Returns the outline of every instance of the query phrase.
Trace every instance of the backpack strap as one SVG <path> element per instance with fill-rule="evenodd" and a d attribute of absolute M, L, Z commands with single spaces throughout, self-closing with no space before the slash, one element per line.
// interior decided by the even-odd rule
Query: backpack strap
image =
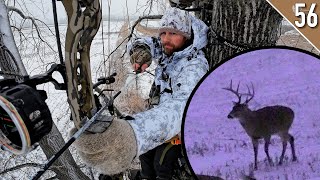
<path fill-rule="evenodd" d="M 163 151 L 160 158 L 159 163 L 161 165 L 162 165 L 164 158 L 166 154 L 171 147 L 173 147 L 173 144 L 169 143 L 167 143 L 167 145 Z"/>

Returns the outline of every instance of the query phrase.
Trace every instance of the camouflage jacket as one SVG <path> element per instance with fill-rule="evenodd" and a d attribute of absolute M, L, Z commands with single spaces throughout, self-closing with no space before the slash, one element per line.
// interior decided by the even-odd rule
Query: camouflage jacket
<path fill-rule="evenodd" d="M 144 44 L 149 45 L 154 62 L 158 64 L 155 73 L 155 84 L 160 87 L 160 103 L 152 109 L 133 115 L 136 120 L 128 121 L 134 130 L 137 141 L 137 156 L 138 156 L 152 149 L 170 139 L 181 132 L 182 117 L 186 103 L 192 91 L 201 78 L 205 75 L 209 68 L 207 61 L 202 50 L 207 44 L 207 33 L 208 27 L 200 20 L 192 16 L 191 17 L 192 26 L 193 32 L 193 43 L 181 51 L 173 53 L 170 57 L 166 56 L 163 52 L 160 40 L 160 38 L 148 37 L 135 39 L 128 43 L 128 53 L 132 47 L 137 44 Z"/>

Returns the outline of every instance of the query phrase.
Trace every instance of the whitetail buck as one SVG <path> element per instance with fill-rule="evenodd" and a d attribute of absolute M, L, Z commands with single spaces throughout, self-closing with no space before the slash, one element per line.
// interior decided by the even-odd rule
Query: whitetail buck
<path fill-rule="evenodd" d="M 264 149 L 268 160 L 271 165 L 272 161 L 269 155 L 268 149 L 270 142 L 271 135 L 277 134 L 281 137 L 283 147 L 281 156 L 280 157 L 279 165 L 283 164 L 283 160 L 285 153 L 287 145 L 287 141 L 289 141 L 291 146 L 292 154 L 292 160 L 296 162 L 297 158 L 295 152 L 294 141 L 294 137 L 288 132 L 292 123 L 294 118 L 294 114 L 293 110 L 288 107 L 278 105 L 274 106 L 269 106 L 253 111 L 248 108 L 248 103 L 253 99 L 254 95 L 254 88 L 252 83 L 252 93 L 247 85 L 248 93 L 239 93 L 239 83 L 236 91 L 232 89 L 232 79 L 229 88 L 222 88 L 235 94 L 238 98 L 238 102 L 234 102 L 233 110 L 228 114 L 228 118 L 235 118 L 239 119 L 240 123 L 252 140 L 254 152 L 254 165 L 256 170 L 257 168 L 258 140 L 263 138 L 265 142 L 265 146 Z M 243 95 L 247 96 L 247 97 L 244 103 L 241 103 L 241 96 Z"/>

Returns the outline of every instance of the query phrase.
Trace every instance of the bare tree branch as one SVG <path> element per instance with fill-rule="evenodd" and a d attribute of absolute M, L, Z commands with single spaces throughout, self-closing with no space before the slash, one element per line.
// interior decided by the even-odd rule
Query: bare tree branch
<path fill-rule="evenodd" d="M 34 26 L 37 33 L 38 37 L 41 41 L 42 42 L 46 44 L 52 51 L 55 51 L 53 47 L 45 40 L 43 38 L 41 34 L 40 29 L 37 23 L 37 21 L 45 25 L 52 35 L 54 35 L 54 34 L 50 28 L 48 27 L 46 23 L 36 18 L 29 16 L 24 15 L 24 13 L 19 9 L 15 7 L 11 6 L 7 6 L 8 12 L 16 12 L 20 17 L 24 19 L 22 25 L 26 20 L 30 20 L 32 22 L 32 26 Z M 36 47 L 38 47 L 39 43 L 34 42 L 37 44 Z M 33 39 L 35 39 L 35 38 L 32 33 Z M 21 32 L 21 28 L 20 31 L 18 32 Z"/>
<path fill-rule="evenodd" d="M 22 11 L 17 8 L 11 6 L 7 6 L 7 8 L 9 12 L 12 11 L 18 13 L 21 17 L 22 19 L 23 17 L 24 21 L 28 19 L 32 21 L 32 23 L 36 28 L 37 33 L 41 40 L 41 41 L 45 42 L 41 37 L 41 33 L 39 32 L 39 28 L 36 22 L 36 21 L 43 22 L 41 23 L 45 24 L 44 22 L 36 18 L 31 17 L 29 16 L 25 16 Z"/>
<path fill-rule="evenodd" d="M 127 37 L 130 38 L 128 39 L 129 41 L 132 36 L 134 29 L 142 20 L 147 19 L 161 19 L 162 17 L 162 15 L 147 15 L 149 16 L 145 16 L 139 17 L 137 21 L 136 20 L 132 27 L 130 35 Z"/>
<path fill-rule="evenodd" d="M 107 61 L 114 52 L 126 41 L 128 41 L 132 38 L 135 27 L 143 20 L 146 19 L 161 19 L 162 17 L 162 15 L 150 15 L 148 16 L 143 16 L 138 18 L 138 20 L 136 20 L 131 29 L 131 32 L 130 33 L 118 46 L 108 55 L 106 60 L 104 61 Z M 126 50 L 125 50 L 122 56 L 120 57 L 123 57 L 126 52 Z"/>
<path fill-rule="evenodd" d="M 36 167 L 41 168 L 42 166 L 41 164 L 33 163 L 27 163 L 23 164 L 17 165 L 14 167 L 6 169 L 1 172 L 0 171 L 0 175 L 1 175 L 5 174 L 9 172 L 18 170 L 22 168 L 29 167 Z"/>

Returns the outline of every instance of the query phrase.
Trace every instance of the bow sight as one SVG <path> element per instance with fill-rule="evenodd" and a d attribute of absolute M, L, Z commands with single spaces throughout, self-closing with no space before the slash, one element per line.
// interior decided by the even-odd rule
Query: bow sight
<path fill-rule="evenodd" d="M 66 82 L 65 69 L 64 65 L 58 64 L 53 64 L 49 70 L 45 74 L 36 75 L 31 77 L 25 76 L 21 82 L 14 79 L 4 79 L 0 80 L 0 145 L 3 150 L 6 150 L 18 155 L 27 153 L 34 149 L 42 138 L 50 132 L 53 124 L 53 122 L 50 111 L 45 101 L 47 98 L 47 93 L 43 90 L 38 90 L 35 86 L 49 82 L 53 83 L 56 90 L 66 90 L 66 86 L 65 83 L 58 83 L 52 76 L 53 72 L 58 72 L 62 75 L 64 82 Z M 111 91 L 107 89 L 101 90 L 97 87 L 102 84 L 110 84 L 115 82 L 116 73 L 115 73 L 108 77 L 99 78 L 97 83 L 93 84 L 93 88 L 101 95 L 103 95 L 103 91 Z M 109 99 L 105 96 L 105 101 L 108 102 L 106 106 L 112 115 L 114 109 L 113 104 L 113 100 L 120 92 L 113 98 Z M 99 102 L 98 98 L 95 99 L 96 103 L 99 104 L 98 109 L 103 108 Z"/>
<path fill-rule="evenodd" d="M 36 89 L 36 85 L 51 82 L 54 84 L 56 89 L 62 90 L 66 90 L 65 84 L 58 83 L 52 76 L 52 72 L 58 71 L 65 80 L 65 70 L 63 65 L 54 64 L 46 73 L 34 76 L 33 77 L 25 76 L 21 82 L 18 82 L 14 79 L 4 79 L 0 80 L 0 145 L 3 150 L 7 150 L 15 154 L 24 154 L 32 150 L 37 146 L 37 142 L 51 131 L 52 125 L 52 119 L 50 111 L 45 101 L 47 99 L 47 95 L 45 91 Z"/>

